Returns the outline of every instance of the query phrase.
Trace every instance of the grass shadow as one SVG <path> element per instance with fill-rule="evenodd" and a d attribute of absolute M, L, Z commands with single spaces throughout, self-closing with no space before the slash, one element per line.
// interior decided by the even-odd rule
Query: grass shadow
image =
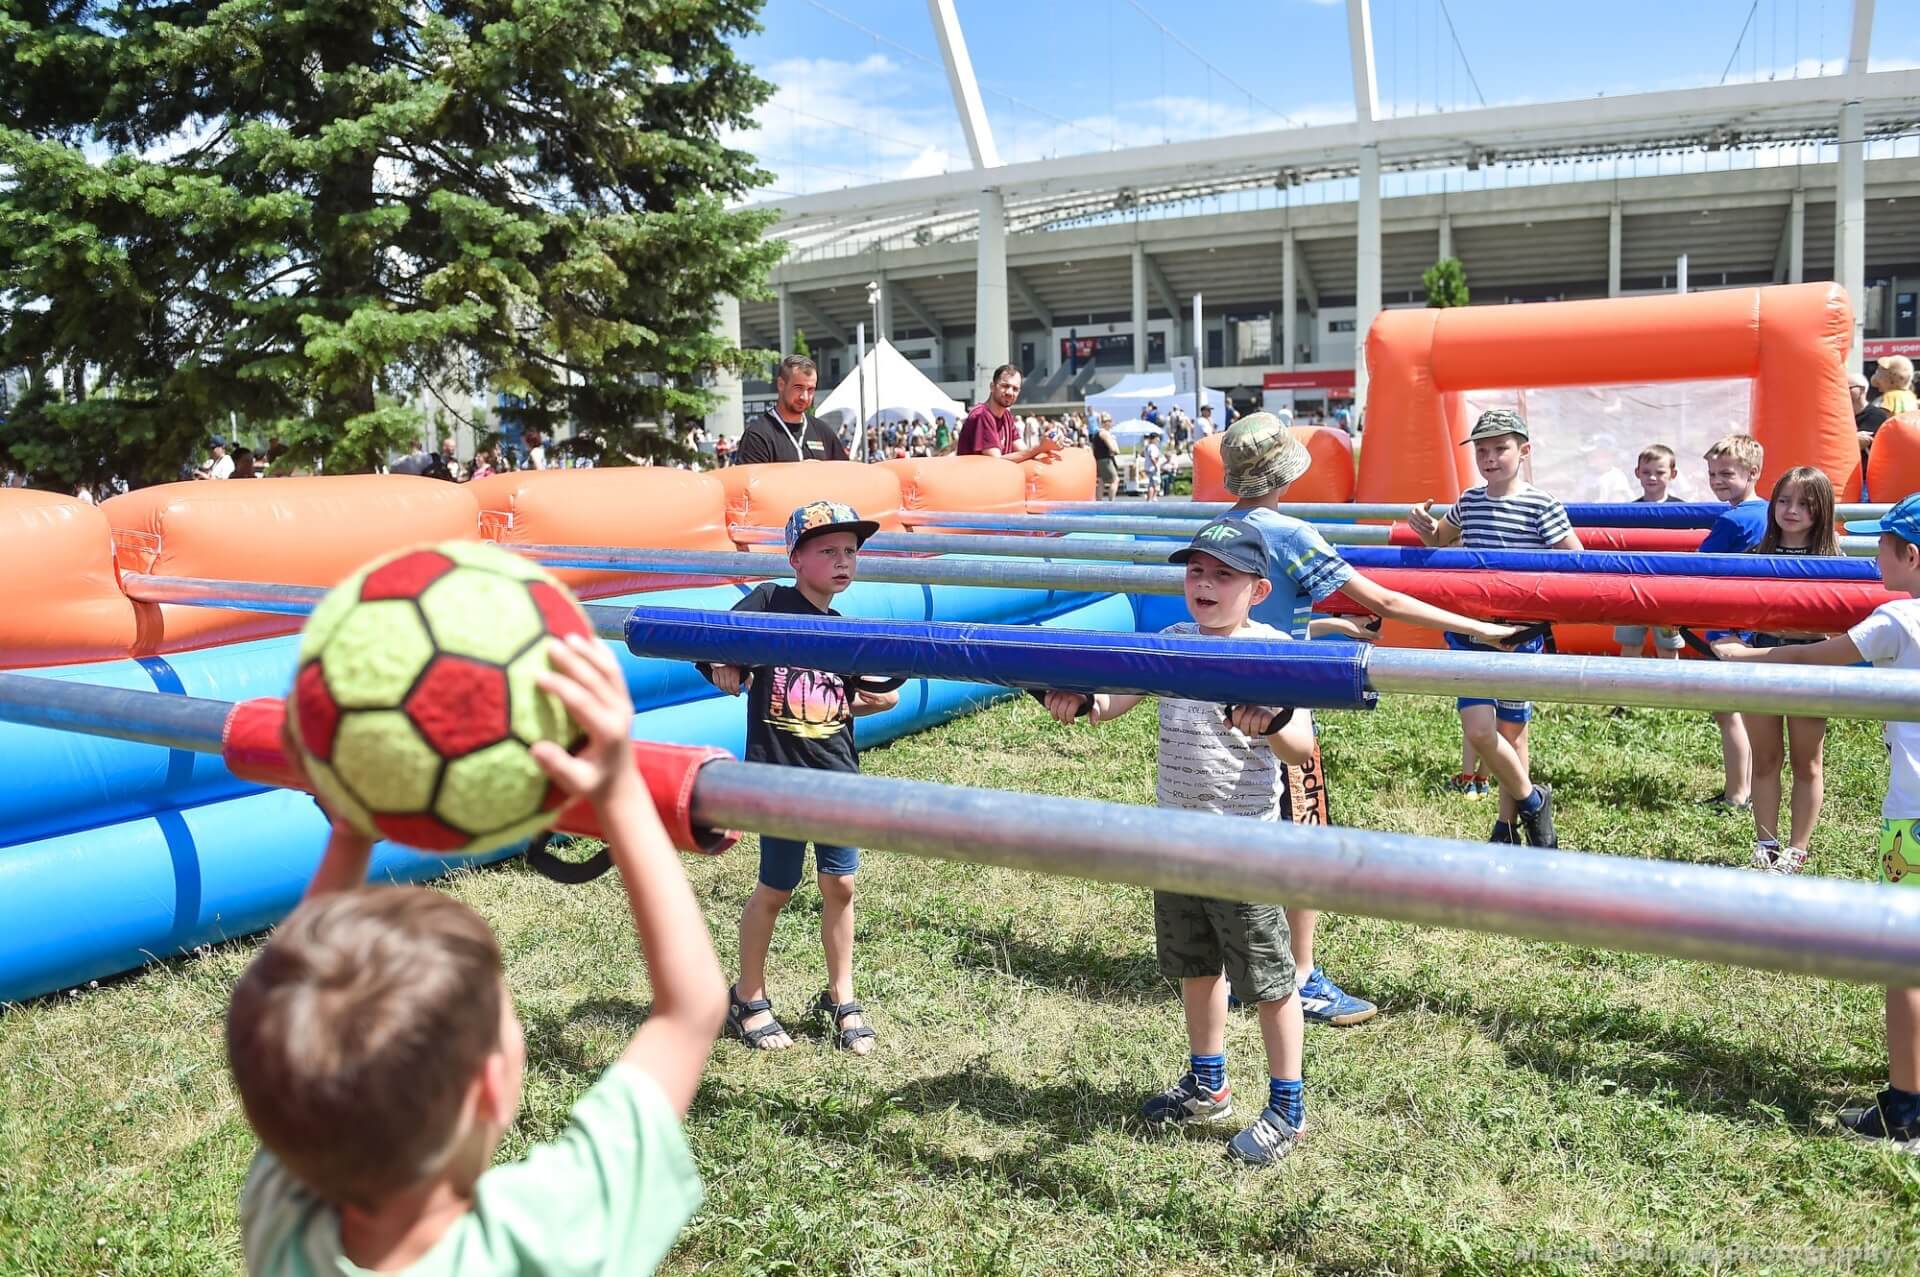
<path fill-rule="evenodd" d="M 1135 948 L 1116 953 L 1080 939 L 1054 944 L 1043 944 L 1016 934 L 1010 921 L 992 927 L 965 923 L 943 928 L 957 943 L 954 965 L 964 970 L 996 973 L 1063 992 L 1082 999 L 1157 1004 L 1175 995 L 1172 985 L 1160 974 L 1154 951 Z"/>

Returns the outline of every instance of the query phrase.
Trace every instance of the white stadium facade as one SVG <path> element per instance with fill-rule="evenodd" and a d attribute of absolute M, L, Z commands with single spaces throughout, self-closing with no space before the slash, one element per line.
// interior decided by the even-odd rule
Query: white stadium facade
<path fill-rule="evenodd" d="M 1381 308 L 1426 304 L 1422 272 L 1445 255 L 1462 260 L 1475 305 L 1832 279 L 1854 300 L 1856 350 L 1863 360 L 1920 339 L 1920 69 L 1868 70 L 1875 0 L 1853 0 L 1847 59 L 1830 74 L 1383 119 L 1378 103 L 1369 0 L 1346 0 L 1356 117 L 1350 122 L 1002 164 L 950 0 L 927 0 L 973 164 L 961 171 L 797 196 L 764 204 L 781 215 L 769 233 L 789 245 L 766 299 L 724 304 L 721 317 L 745 345 L 790 352 L 800 332 L 821 366 L 822 392 L 852 370 L 858 327 L 885 332 L 898 349 L 960 401 L 977 402 L 992 368 L 1010 362 L 1027 372 L 1026 404 L 1068 404 L 1130 372 L 1164 370 L 1173 355 L 1200 354 L 1206 385 L 1310 413 L 1365 399 L 1366 370 L 1355 346 Z M 772 394 L 770 384 L 749 381 L 711 419 L 730 433 Z M 1193 332 L 1194 298 L 1202 298 L 1201 333 Z"/>

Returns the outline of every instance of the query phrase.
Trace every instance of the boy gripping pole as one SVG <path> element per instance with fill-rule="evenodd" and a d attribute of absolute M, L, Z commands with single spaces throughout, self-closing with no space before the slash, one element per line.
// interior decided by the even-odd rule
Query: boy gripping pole
<path fill-rule="evenodd" d="M 553 670 L 540 678 L 587 732 L 588 744 L 577 758 L 549 742 L 533 746 L 537 761 L 560 786 L 593 803 L 621 878 L 653 986 L 652 1012 L 616 1061 L 575 1106 L 566 1130 L 513 1164 L 488 1167 L 520 1104 L 526 1050 L 494 935 L 478 914 L 441 892 L 421 887 L 365 885 L 372 842 L 338 820 L 304 900 L 253 961 L 234 989 L 227 1019 L 227 1054 L 242 1106 L 261 1143 L 243 1189 L 240 1213 L 248 1272 L 275 1276 L 374 1270 L 418 1277 L 482 1277 L 538 1271 L 651 1273 L 701 1201 L 701 1183 L 680 1128 L 725 1012 L 725 985 L 700 910 L 631 757 L 628 738 L 633 708 L 619 667 L 603 644 L 576 637 L 552 645 Z"/>
<path fill-rule="evenodd" d="M 1289 1154 L 1304 1130 L 1303 1021 L 1286 913 L 1276 906 L 1214 900 L 1156 890 L 1153 901 L 1159 972 L 1180 984 L 1190 1049 L 1190 1069 L 1176 1083 L 1143 1103 L 1142 1119 L 1157 1124 L 1224 1119 L 1233 1113 L 1223 1052 L 1229 987 L 1241 1002 L 1257 1004 L 1269 1075 L 1268 1104 L 1227 1146 L 1231 1157 L 1268 1166 Z M 1293 819 L 1288 771 L 1311 763 L 1315 742 L 1310 712 L 1270 706 L 1233 706 L 1160 698 L 1157 793 L 1160 805 L 1270 820 Z M 1250 610 L 1270 595 L 1265 544 L 1244 522 L 1226 517 L 1211 522 L 1169 560 L 1186 565 L 1185 596 L 1192 621 L 1169 626 L 1165 633 L 1280 640 L 1286 633 L 1250 619 Z M 1049 691 L 1042 698 L 1053 717 L 1070 725 L 1083 711 L 1094 724 L 1126 714 L 1144 697 Z"/>
<path fill-rule="evenodd" d="M 1463 493 L 1441 520 L 1433 517 L 1430 501 L 1411 509 L 1408 523 L 1428 546 L 1444 546 L 1459 542 L 1469 549 L 1580 550 L 1582 546 L 1560 501 L 1522 478 L 1522 467 L 1531 450 L 1528 425 L 1516 412 L 1494 408 L 1481 414 L 1464 444 L 1473 446 L 1477 470 L 1486 483 Z M 1550 789 L 1531 781 L 1528 730 L 1532 710 L 1528 702 L 1462 696 L 1456 700 L 1464 735 L 1479 759 L 1491 767 L 1501 784 L 1500 811 L 1489 840 L 1499 843 L 1525 842 L 1535 847 L 1557 848 Z M 1448 631 L 1445 641 L 1454 650 L 1488 650 L 1470 631 Z M 1541 635 L 1514 650 L 1540 652 L 1546 641 Z"/>
<path fill-rule="evenodd" d="M 1260 411 L 1235 422 L 1222 440 L 1223 482 L 1236 501 L 1225 517 L 1238 519 L 1255 531 L 1265 545 L 1271 594 L 1254 609 L 1254 618 L 1280 631 L 1304 637 L 1297 615 L 1305 605 L 1339 593 L 1374 615 L 1426 628 L 1463 632 L 1489 644 L 1502 644 L 1517 634 L 1517 627 L 1483 622 L 1441 609 L 1382 586 L 1346 564 L 1312 525 L 1279 511 L 1284 492 L 1308 470 L 1312 459 L 1306 447 L 1276 415 Z M 1341 1026 L 1363 1023 L 1377 1012 L 1373 1003 L 1346 993 L 1314 961 L 1318 910 L 1295 909 L 1287 914 L 1304 1013 L 1309 1019 Z M 1317 780 L 1324 824 L 1325 778 L 1316 749 L 1303 773 L 1306 780 Z M 1363 630 L 1340 628 L 1347 637 L 1367 637 Z"/>
<path fill-rule="evenodd" d="M 698 667 L 722 691 L 731 696 L 748 689 L 746 760 L 842 772 L 859 771 L 852 719 L 894 707 L 898 692 L 866 690 L 837 674 L 783 666 L 753 668 L 703 664 Z M 838 617 L 829 602 L 854 582 L 860 545 L 879 528 L 842 503 L 816 501 L 792 511 L 783 538 L 797 578 L 793 586 L 763 583 L 734 606 L 733 611 Z M 740 921 L 740 979 L 731 991 L 727 1025 L 752 1049 L 785 1049 L 793 1040 L 774 1014 L 766 988 L 765 964 L 777 918 L 802 879 L 807 843 L 762 835 L 759 879 Z M 829 982 L 812 1009 L 830 1018 L 838 1047 L 863 1056 L 873 1050 L 876 1037 L 853 993 L 854 879 L 858 866 L 858 848 L 813 843 L 817 884 L 823 899 L 821 933 Z"/>
<path fill-rule="evenodd" d="M 1847 1132 L 1920 1153 L 1920 988 L 1889 988 L 1886 993 L 1886 1024 L 1890 1081 L 1871 1104 L 1841 1110 L 1838 1121 Z M 1813 644 L 1767 648 L 1727 645 L 1718 649 L 1723 659 L 1844 666 L 1868 660 L 1877 668 L 1920 670 L 1920 597 L 1885 603 L 1846 633 Z M 1920 722 L 1888 723 L 1883 728 L 1890 755 L 1890 774 L 1878 844 L 1880 882 L 1920 889 L 1920 755 Z M 1877 561 L 1886 589 L 1920 596 L 1920 495 L 1906 497 L 1880 520 L 1847 524 L 1849 532 L 1880 534 Z"/>

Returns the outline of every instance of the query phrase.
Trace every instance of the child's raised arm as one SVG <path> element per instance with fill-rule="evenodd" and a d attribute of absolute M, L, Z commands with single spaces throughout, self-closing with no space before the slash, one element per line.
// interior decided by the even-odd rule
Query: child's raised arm
<path fill-rule="evenodd" d="M 551 646 L 553 670 L 540 676 L 540 685 L 561 699 L 590 740 L 577 757 L 548 741 L 534 746 L 536 760 L 559 785 L 592 802 L 609 842 L 610 855 L 620 874 L 653 987 L 653 1010 L 619 1059 L 650 1074 L 682 1117 L 689 1108 L 726 1011 L 726 985 L 703 916 L 674 849 L 632 759 L 628 736 L 634 709 L 618 664 L 602 642 L 576 635 Z"/>

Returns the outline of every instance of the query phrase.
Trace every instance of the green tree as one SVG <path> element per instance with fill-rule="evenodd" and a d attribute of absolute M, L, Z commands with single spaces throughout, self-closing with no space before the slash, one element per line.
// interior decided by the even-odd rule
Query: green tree
<path fill-rule="evenodd" d="M 796 328 L 795 332 L 794 347 L 792 351 L 787 353 L 808 358 L 812 358 L 812 352 L 805 336 L 803 329 Z"/>
<path fill-rule="evenodd" d="M 334 471 L 369 468 L 419 429 L 419 388 L 467 384 L 525 397 L 530 425 L 571 420 L 615 457 L 675 448 L 640 425 L 699 417 L 713 371 L 755 361 L 712 330 L 712 308 L 720 295 L 756 296 L 779 247 L 762 240 L 766 216 L 729 207 L 768 176 L 723 138 L 746 126 L 771 89 L 735 57 L 728 40 L 757 27 L 755 0 L 0 0 L 0 368 L 26 368 L 33 384 L 0 427 L 0 452 L 53 483 L 117 473 L 136 481 L 166 479 L 231 418 Z"/>
<path fill-rule="evenodd" d="M 1463 263 L 1457 257 L 1447 257 L 1440 260 L 1423 272 L 1422 280 L 1427 292 L 1429 308 L 1463 307 L 1469 304 L 1469 292 Z"/>

